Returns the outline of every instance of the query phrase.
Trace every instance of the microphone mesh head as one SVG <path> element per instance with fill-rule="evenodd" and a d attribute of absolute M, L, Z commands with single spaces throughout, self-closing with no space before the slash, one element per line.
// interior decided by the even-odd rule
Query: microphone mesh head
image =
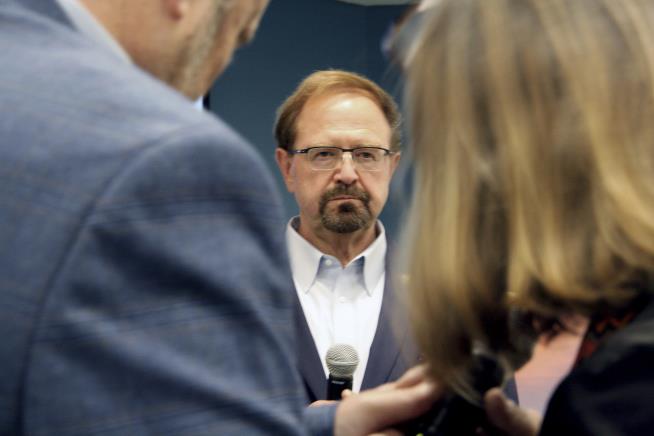
<path fill-rule="evenodd" d="M 330 374 L 336 377 L 343 378 L 350 378 L 354 373 L 358 365 L 359 361 L 358 355 L 353 346 L 346 344 L 333 344 L 328 350 L 325 359 Z"/>

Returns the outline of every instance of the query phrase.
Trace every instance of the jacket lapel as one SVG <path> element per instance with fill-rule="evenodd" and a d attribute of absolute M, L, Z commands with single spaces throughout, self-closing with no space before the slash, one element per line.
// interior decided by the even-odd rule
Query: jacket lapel
<path fill-rule="evenodd" d="M 398 307 L 398 299 L 391 285 L 390 272 L 387 261 L 386 280 L 383 299 L 377 329 L 372 343 L 368 361 L 362 384 L 362 390 L 372 388 L 397 378 L 411 365 L 417 361 L 417 352 L 405 353 L 402 348 L 412 349 L 409 343 L 407 323 Z"/>
<path fill-rule="evenodd" d="M 324 373 L 321 360 L 300 303 L 298 299 L 296 303 L 295 319 L 298 342 L 298 355 L 297 357 L 299 370 L 303 380 L 310 402 L 326 398 L 327 380 Z"/>
<path fill-rule="evenodd" d="M 393 287 L 392 244 L 389 243 L 386 252 L 386 282 L 384 286 L 384 296 L 375 334 L 370 349 L 370 353 L 360 390 L 369 389 L 399 378 L 408 369 L 420 361 L 420 354 L 411 337 L 409 322 L 404 311 L 401 306 L 401 302 Z"/>

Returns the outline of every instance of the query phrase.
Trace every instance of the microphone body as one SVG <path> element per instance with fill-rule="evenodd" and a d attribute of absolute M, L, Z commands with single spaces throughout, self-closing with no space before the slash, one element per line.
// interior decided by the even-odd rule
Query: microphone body
<path fill-rule="evenodd" d="M 428 436 L 464 436 L 477 434 L 477 429 L 481 427 L 487 436 L 493 436 L 500 433 L 492 426 L 488 422 L 483 404 L 473 404 L 461 396 L 451 393 L 437 403 L 424 415 L 403 424 L 399 428 L 403 434 L 413 436 L 419 435 Z M 505 356 L 511 368 L 518 368 L 522 366 L 531 358 L 535 344 L 539 336 L 530 313 L 513 309 L 509 314 L 509 328 L 512 347 L 512 351 Z M 504 379 L 504 370 L 495 358 L 482 350 L 478 349 L 473 351 L 474 361 L 471 374 L 473 387 L 482 397 L 491 388 L 501 386 Z"/>
<path fill-rule="evenodd" d="M 359 362 L 358 355 L 355 349 L 351 345 L 343 344 L 336 344 L 331 346 L 327 352 L 325 359 L 328 369 L 329 375 L 327 382 L 327 400 L 340 400 L 342 391 L 346 389 L 352 389 L 352 385 L 353 375 Z"/>
<path fill-rule="evenodd" d="M 452 393 L 434 405 L 430 411 L 423 415 L 398 427 L 403 434 L 413 436 L 419 435 L 430 436 L 475 436 L 479 427 L 483 428 L 486 435 L 491 436 L 495 434 L 492 427 L 488 424 L 485 410 L 482 404 L 474 404 L 459 395 Z M 474 388 L 482 397 L 488 389 L 502 385 L 503 377 L 503 370 L 494 358 L 484 354 L 476 354 L 475 363 L 472 374 Z"/>
<path fill-rule="evenodd" d="M 347 389 L 352 389 L 352 385 L 353 377 L 337 377 L 330 373 L 328 378 L 327 387 L 327 400 L 340 400 L 342 392 Z"/>

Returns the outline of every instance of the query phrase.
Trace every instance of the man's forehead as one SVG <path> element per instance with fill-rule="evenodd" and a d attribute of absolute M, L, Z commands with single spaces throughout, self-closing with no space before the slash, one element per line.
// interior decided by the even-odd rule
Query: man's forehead
<path fill-rule="evenodd" d="M 351 98 L 358 97 L 362 97 L 367 99 L 381 109 L 381 106 L 373 94 L 366 90 L 354 87 L 349 87 L 340 86 L 336 87 L 330 87 L 323 89 L 319 89 L 308 98 L 303 107 L 314 104 L 319 101 L 324 101 L 337 98 L 343 98 L 347 97 Z"/>
<path fill-rule="evenodd" d="M 346 135 L 367 137 L 371 135 L 376 136 L 391 136 L 391 127 L 382 110 L 374 99 L 367 95 L 361 93 L 343 92 L 336 92 L 313 97 L 307 101 L 299 115 L 296 124 L 297 134 L 302 135 L 310 133 L 314 135 Z M 366 99 L 362 102 L 361 98 Z"/>
<path fill-rule="evenodd" d="M 362 91 L 355 91 L 343 89 L 330 92 L 322 92 L 312 95 L 304 104 L 298 116 L 297 122 L 311 120 L 317 117 L 325 118 L 330 115 L 338 115 L 343 111 L 356 110 L 356 114 L 367 115 L 373 113 L 381 115 L 388 124 L 382 108 L 378 101 L 370 94 Z M 347 118 L 342 121 L 347 121 Z"/>

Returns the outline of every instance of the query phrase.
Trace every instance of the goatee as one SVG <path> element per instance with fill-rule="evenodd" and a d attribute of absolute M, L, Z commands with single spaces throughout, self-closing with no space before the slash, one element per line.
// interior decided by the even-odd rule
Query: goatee
<path fill-rule="evenodd" d="M 369 226 L 373 220 L 373 215 L 370 209 L 370 197 L 368 193 L 355 187 L 343 185 L 337 185 L 336 187 L 324 193 L 320 200 L 319 210 L 323 227 L 331 231 L 338 233 L 351 233 Z M 342 196 L 354 197 L 351 200 L 341 202 L 335 210 L 328 209 L 328 204 L 332 199 Z M 360 206 L 356 203 L 360 201 Z"/>

